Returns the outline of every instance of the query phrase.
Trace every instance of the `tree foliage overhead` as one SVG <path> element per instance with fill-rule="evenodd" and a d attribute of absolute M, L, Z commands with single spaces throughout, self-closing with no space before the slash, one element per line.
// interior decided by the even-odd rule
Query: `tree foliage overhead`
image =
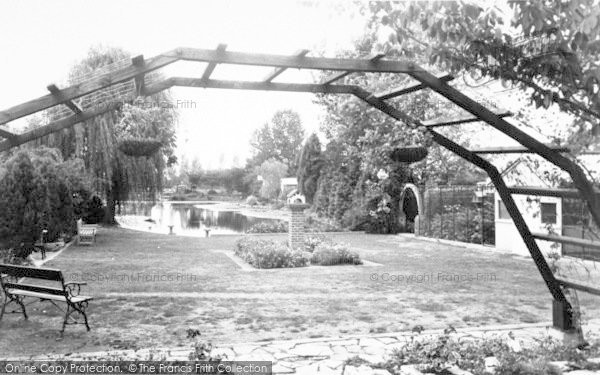
<path fill-rule="evenodd" d="M 374 25 L 378 25 L 383 15 L 387 15 L 397 33 L 398 43 L 395 53 L 400 56 L 411 58 L 426 56 L 430 64 L 436 65 L 440 70 L 452 73 L 466 72 L 469 80 L 474 84 L 480 84 L 482 80 L 501 79 L 506 86 L 518 88 L 527 92 L 530 100 L 537 106 L 547 108 L 555 103 L 565 112 L 574 115 L 577 120 L 575 124 L 580 130 L 575 137 L 580 140 L 600 134 L 600 14 L 600 7 L 597 0 L 555 1 L 531 1 L 509 1 L 505 3 L 486 3 L 465 1 L 369 2 L 367 9 Z"/>

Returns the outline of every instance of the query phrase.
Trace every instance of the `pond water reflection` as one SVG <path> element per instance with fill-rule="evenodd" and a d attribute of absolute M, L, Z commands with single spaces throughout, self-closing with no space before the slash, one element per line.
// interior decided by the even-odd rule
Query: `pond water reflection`
<path fill-rule="evenodd" d="M 155 203 L 151 202 L 129 202 L 123 205 L 117 219 L 122 225 L 132 227 L 140 227 L 139 229 L 148 230 L 159 233 L 168 233 L 171 224 L 175 233 L 199 236 L 205 236 L 205 229 L 210 229 L 210 234 L 237 234 L 244 233 L 255 224 L 278 222 L 282 220 L 248 216 L 236 211 L 210 209 L 209 206 L 215 202 L 178 203 L 166 202 Z"/>

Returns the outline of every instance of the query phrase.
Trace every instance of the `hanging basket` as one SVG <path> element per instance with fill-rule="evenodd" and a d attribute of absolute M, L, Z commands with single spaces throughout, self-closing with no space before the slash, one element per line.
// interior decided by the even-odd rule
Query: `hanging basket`
<path fill-rule="evenodd" d="M 134 157 L 149 157 L 155 154 L 159 150 L 162 145 L 160 141 L 150 138 L 128 138 L 119 142 L 118 149 L 126 155 Z"/>
<path fill-rule="evenodd" d="M 390 157 L 392 160 L 397 162 L 412 163 L 420 161 L 427 157 L 428 151 L 426 147 L 418 146 L 407 146 L 409 147 L 396 148 L 390 153 Z"/>

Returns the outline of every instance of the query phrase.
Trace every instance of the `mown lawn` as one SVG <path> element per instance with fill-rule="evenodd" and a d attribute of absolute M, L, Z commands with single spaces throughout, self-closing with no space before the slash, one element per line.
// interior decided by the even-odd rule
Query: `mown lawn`
<path fill-rule="evenodd" d="M 207 239 L 160 235 L 117 228 L 101 228 L 95 246 L 72 246 L 45 266 L 61 269 L 69 280 L 89 282 L 84 292 L 95 297 L 88 310 L 92 329 L 88 334 L 82 326 L 68 326 L 64 339 L 57 340 L 62 321 L 61 313 L 48 303 L 29 305 L 30 321 L 24 321 L 20 315 L 7 315 L 0 324 L 0 353 L 8 356 L 126 348 L 186 345 L 186 328 L 198 328 L 205 340 L 219 343 L 302 338 L 409 330 L 418 325 L 428 328 L 442 328 L 450 324 L 456 327 L 494 324 L 551 321 L 551 298 L 531 259 L 490 251 L 472 250 L 395 236 L 352 234 L 332 234 L 337 241 L 346 242 L 365 259 L 382 266 L 345 266 L 243 271 L 221 251 L 232 250 L 238 236 L 216 236 Z M 581 295 L 581 300 L 589 317 L 598 316 L 600 300 Z M 285 241 L 284 235 L 263 236 Z"/>

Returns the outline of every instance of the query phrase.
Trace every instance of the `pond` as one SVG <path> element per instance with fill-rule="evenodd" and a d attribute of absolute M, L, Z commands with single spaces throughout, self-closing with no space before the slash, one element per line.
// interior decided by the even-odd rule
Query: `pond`
<path fill-rule="evenodd" d="M 211 209 L 210 206 L 216 202 L 175 203 L 171 202 L 129 202 L 122 206 L 120 214 L 116 217 L 121 226 L 130 228 L 158 233 L 168 233 L 171 224 L 175 234 L 181 234 L 205 237 L 205 229 L 210 229 L 210 234 L 239 234 L 244 233 L 255 224 L 262 223 L 276 223 L 282 220 L 248 216 L 236 211 Z"/>

